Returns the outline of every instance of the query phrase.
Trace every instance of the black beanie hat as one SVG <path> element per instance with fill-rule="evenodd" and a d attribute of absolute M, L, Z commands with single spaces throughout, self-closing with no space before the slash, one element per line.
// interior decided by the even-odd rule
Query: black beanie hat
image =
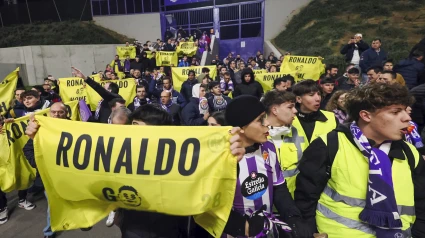
<path fill-rule="evenodd" d="M 220 85 L 220 82 L 216 81 L 211 81 L 208 86 L 211 91 L 215 86 Z"/>
<path fill-rule="evenodd" d="M 237 127 L 241 127 L 245 126 L 249 124 L 256 118 L 264 112 L 265 112 L 265 107 L 261 101 L 256 97 L 249 95 L 242 95 L 235 98 L 230 101 L 226 108 L 225 117 L 229 125 Z"/>

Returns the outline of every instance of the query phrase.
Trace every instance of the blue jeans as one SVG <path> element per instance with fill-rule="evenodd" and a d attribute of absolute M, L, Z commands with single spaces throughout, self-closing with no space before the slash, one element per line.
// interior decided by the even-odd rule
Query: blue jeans
<path fill-rule="evenodd" d="M 50 207 L 48 204 L 47 215 L 47 224 L 45 228 L 43 229 L 44 235 L 45 236 L 51 236 L 55 233 L 51 230 L 50 215 Z M 46 200 L 48 200 L 46 192 L 44 190 L 45 197 L 46 195 Z"/>

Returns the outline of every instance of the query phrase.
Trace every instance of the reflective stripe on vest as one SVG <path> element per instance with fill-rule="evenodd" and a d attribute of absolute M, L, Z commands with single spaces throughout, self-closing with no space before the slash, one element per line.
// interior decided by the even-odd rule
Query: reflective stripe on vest
<path fill-rule="evenodd" d="M 361 207 L 364 208 L 366 204 L 366 202 L 364 199 L 354 198 L 342 195 L 338 193 L 333 189 L 327 185 L 324 190 L 323 193 L 330 197 L 330 198 L 336 202 L 341 202 L 351 206 Z M 413 206 L 409 206 L 397 205 L 397 208 L 400 215 L 416 216 L 415 215 L 415 207 Z"/>
<path fill-rule="evenodd" d="M 297 150 L 297 161 L 298 159 L 297 166 L 302 157 L 303 151 L 301 145 L 301 143 L 305 143 L 305 141 L 304 137 L 300 137 L 300 136 L 297 129 L 293 126 L 291 128 L 291 132 L 292 136 L 291 137 L 287 137 L 287 136 L 283 138 L 283 143 L 292 143 L 296 146 Z M 296 169 L 286 170 L 284 170 L 283 173 L 284 177 L 287 178 L 292 177 L 298 174 L 299 172 L 298 168 L 294 168 Z"/>
<path fill-rule="evenodd" d="M 317 209 L 317 210 L 323 214 L 326 217 L 348 227 L 348 228 L 358 230 L 368 234 L 375 235 L 376 235 L 376 233 L 373 228 L 369 225 L 365 223 L 343 217 L 335 213 L 323 205 L 319 203 L 318 202 Z M 402 231 L 404 238 L 408 238 L 411 237 L 411 228 Z"/>

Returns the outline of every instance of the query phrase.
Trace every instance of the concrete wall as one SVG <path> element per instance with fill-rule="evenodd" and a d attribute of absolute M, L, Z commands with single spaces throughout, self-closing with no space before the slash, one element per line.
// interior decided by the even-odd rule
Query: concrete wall
<path fill-rule="evenodd" d="M 308 4 L 312 0 L 265 0 L 265 35 L 264 40 L 270 40 L 274 38 L 281 32 L 285 29 L 286 25 L 292 17 L 294 15 L 304 6 Z"/>
<path fill-rule="evenodd" d="M 71 73 L 71 66 L 78 68 L 84 73 L 88 75 L 93 71 L 104 70 L 106 65 L 112 61 L 116 52 L 116 45 L 62 45 L 60 46 L 31 46 L 8 48 L 4 48 L 0 49 L 0 77 L 1 79 L 17 67 L 21 67 L 20 75 L 26 85 L 34 85 L 43 83 L 43 79 L 50 74 L 57 78 L 66 77 L 70 77 Z"/>
<path fill-rule="evenodd" d="M 107 28 L 116 32 L 138 40 L 143 43 L 149 40 L 154 41 L 159 38 L 161 39 L 161 30 L 160 13 L 146 13 L 144 14 L 122 15 L 100 16 L 94 16 L 93 19 L 95 23 L 103 27 Z"/>

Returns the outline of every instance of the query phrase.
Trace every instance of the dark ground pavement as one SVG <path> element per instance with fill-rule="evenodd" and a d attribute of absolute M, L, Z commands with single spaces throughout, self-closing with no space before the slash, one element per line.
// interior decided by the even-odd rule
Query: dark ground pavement
<path fill-rule="evenodd" d="M 0 238 L 43 238 L 43 229 L 46 225 L 46 221 L 47 201 L 42 193 L 33 198 L 37 207 L 30 211 L 18 207 L 17 205 L 18 201 L 17 192 L 15 191 L 7 194 L 8 201 L 9 217 L 8 222 L 0 226 Z M 84 232 L 80 230 L 65 231 L 57 234 L 56 237 L 63 238 L 120 238 L 121 234 L 119 228 L 115 226 L 108 228 L 105 224 L 106 218 L 97 224 L 89 231 Z"/>

